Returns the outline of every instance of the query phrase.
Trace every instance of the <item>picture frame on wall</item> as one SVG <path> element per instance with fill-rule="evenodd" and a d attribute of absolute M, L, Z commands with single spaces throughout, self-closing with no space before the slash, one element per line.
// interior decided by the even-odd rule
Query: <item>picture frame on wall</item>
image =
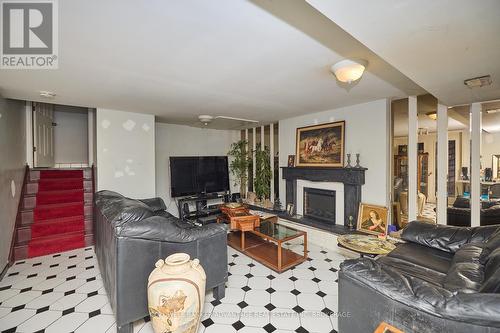
<path fill-rule="evenodd" d="M 345 135 L 345 121 L 335 122 L 298 128 L 296 129 L 296 151 L 295 166 L 300 167 L 344 167 Z"/>
<path fill-rule="evenodd" d="M 290 167 L 294 167 L 295 165 L 295 155 L 288 155 L 288 161 L 287 166 Z"/>
<path fill-rule="evenodd" d="M 359 208 L 358 217 L 357 230 L 362 232 L 379 236 L 387 235 L 388 225 L 388 211 L 387 207 L 362 203 L 361 203 Z"/>

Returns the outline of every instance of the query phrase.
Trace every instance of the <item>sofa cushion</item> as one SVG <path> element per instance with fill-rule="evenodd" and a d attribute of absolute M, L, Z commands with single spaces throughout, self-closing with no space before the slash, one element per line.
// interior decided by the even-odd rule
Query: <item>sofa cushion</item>
<path fill-rule="evenodd" d="M 448 272 L 453 258 L 453 254 L 448 252 L 442 251 L 429 247 L 413 243 L 406 243 L 398 246 L 386 256 L 405 260 L 416 265 L 444 274 Z"/>
<path fill-rule="evenodd" d="M 483 271 L 484 267 L 480 263 L 466 262 L 461 262 L 452 265 L 449 270 L 443 283 L 444 288 L 451 291 L 468 293 L 477 292 L 481 288 L 484 277 Z"/>
<path fill-rule="evenodd" d="M 487 264 L 485 265 L 484 274 L 485 277 L 484 282 L 479 292 L 490 293 L 500 293 L 500 248 L 496 248 L 488 257 Z"/>
<path fill-rule="evenodd" d="M 441 287 L 446 276 L 444 273 L 421 266 L 400 258 L 387 256 L 380 256 L 376 259 L 378 263 L 392 267 L 398 270 L 402 274 L 409 277 L 410 276 L 418 278 L 428 282 L 436 286 L 440 286 Z"/>
<path fill-rule="evenodd" d="M 484 279 L 484 266 L 481 264 L 479 259 L 483 249 L 483 243 L 469 243 L 457 250 L 453 258 L 448 272 L 443 282 L 443 287 L 449 290 L 455 291 L 459 291 L 468 293 L 473 292 L 477 292 L 480 288 Z"/>
<path fill-rule="evenodd" d="M 486 265 L 489 257 L 492 252 L 498 248 L 500 248 L 500 230 L 498 230 L 490 237 L 484 245 L 483 248 L 480 258 L 481 263 Z"/>

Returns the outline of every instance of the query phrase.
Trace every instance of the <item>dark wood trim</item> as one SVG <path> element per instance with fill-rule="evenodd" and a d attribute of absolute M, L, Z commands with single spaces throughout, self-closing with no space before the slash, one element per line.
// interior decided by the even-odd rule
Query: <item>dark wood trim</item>
<path fill-rule="evenodd" d="M 22 184 L 21 191 L 19 199 L 18 206 L 14 228 L 11 240 L 11 243 L 9 257 L 7 267 L 10 267 L 14 262 L 14 247 L 15 245 L 17 228 L 20 226 L 21 222 L 21 212 L 27 184 L 29 177 L 29 166 L 30 165 L 26 164 L 24 171 L 23 183 Z"/>

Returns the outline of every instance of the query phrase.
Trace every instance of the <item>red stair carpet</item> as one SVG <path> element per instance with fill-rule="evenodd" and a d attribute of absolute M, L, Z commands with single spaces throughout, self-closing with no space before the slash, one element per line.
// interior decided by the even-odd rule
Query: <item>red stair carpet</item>
<path fill-rule="evenodd" d="M 44 170 L 40 172 L 40 176 L 36 198 L 36 205 L 33 211 L 33 224 L 31 224 L 31 239 L 28 246 L 28 257 L 34 257 L 83 247 L 85 246 L 84 203 L 83 176 L 83 170 Z"/>

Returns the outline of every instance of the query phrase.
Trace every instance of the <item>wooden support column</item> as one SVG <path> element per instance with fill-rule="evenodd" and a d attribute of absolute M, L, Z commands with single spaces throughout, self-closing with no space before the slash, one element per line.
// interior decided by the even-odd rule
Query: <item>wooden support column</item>
<path fill-rule="evenodd" d="M 437 185 L 437 210 L 436 219 L 438 224 L 447 224 L 447 208 L 448 192 L 447 186 L 448 176 L 448 121 L 447 106 L 438 103 L 437 108 Z"/>
<path fill-rule="evenodd" d="M 481 187 L 480 176 L 480 166 L 481 128 L 481 103 L 473 103 L 471 106 L 471 150 L 470 154 L 471 166 L 470 178 L 471 194 L 470 202 L 471 204 L 471 225 L 472 227 L 480 225 L 480 211 L 481 207 L 480 198 Z"/>
<path fill-rule="evenodd" d="M 417 194 L 418 190 L 417 183 L 417 168 L 418 158 L 417 154 L 418 136 L 418 125 L 417 102 L 417 96 L 409 96 L 408 99 L 408 171 L 408 222 L 416 220 L 417 216 Z"/>

